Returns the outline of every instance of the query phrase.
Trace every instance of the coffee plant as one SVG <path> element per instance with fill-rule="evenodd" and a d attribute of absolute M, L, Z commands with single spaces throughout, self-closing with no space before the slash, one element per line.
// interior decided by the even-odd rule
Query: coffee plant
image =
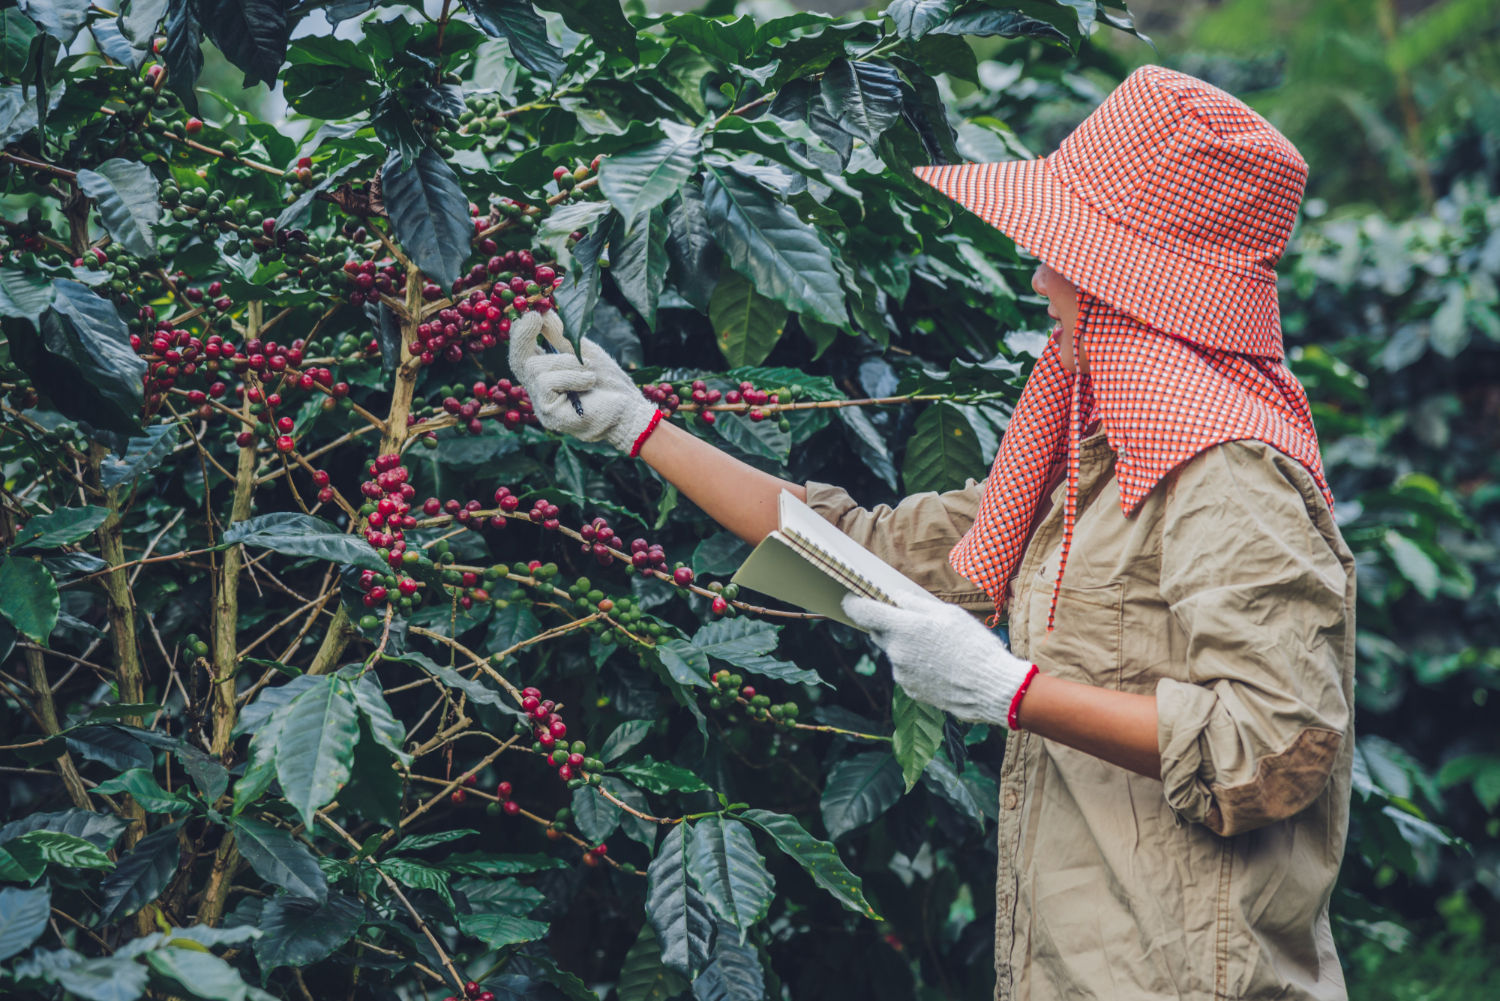
<path fill-rule="evenodd" d="M 861 634 L 758 600 L 726 580 L 747 551 L 635 459 L 546 433 L 506 367 L 506 343 L 523 313 L 557 310 L 572 342 L 595 338 L 673 419 L 758 468 L 849 484 L 870 499 L 955 486 L 982 474 L 1041 336 L 1025 268 L 1008 239 L 914 180 L 912 165 L 1029 156 L 982 85 L 975 45 L 1011 45 L 1017 71 L 1055 88 L 1076 59 L 1118 68 L 1082 42 L 1100 24 L 1131 33 L 1129 16 L 1090 3 L 898 1 L 880 16 L 657 14 L 607 1 L 469 0 L 425 8 L 354 0 L 128 0 L 118 12 L 80 0 L 28 0 L 0 11 L 3 366 L 0 635 L 5 825 L 0 828 L 0 990 L 17 997 L 404 998 L 713 998 L 909 996 L 919 985 L 974 998 L 989 992 L 998 733 L 958 723 L 896 691 Z M 253 85 L 281 85 L 290 124 L 272 126 L 199 89 L 207 41 Z"/>

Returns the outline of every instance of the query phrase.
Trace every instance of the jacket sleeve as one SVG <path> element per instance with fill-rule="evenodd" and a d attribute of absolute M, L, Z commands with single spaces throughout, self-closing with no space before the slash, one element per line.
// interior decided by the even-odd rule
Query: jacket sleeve
<path fill-rule="evenodd" d="M 979 613 L 993 613 L 993 604 L 984 592 L 954 570 L 949 562 L 950 553 L 975 520 L 985 484 L 971 480 L 962 489 L 943 493 L 927 492 L 906 497 L 894 507 L 883 505 L 870 509 L 861 509 L 845 491 L 831 485 L 807 482 L 807 505 L 845 534 L 941 599 Z"/>
<path fill-rule="evenodd" d="M 1164 678 L 1157 684 L 1158 732 L 1165 796 L 1175 813 L 1227 837 L 1289 817 L 1307 807 L 1326 787 L 1351 722 L 1351 708 L 1344 678 L 1347 651 L 1353 642 L 1351 558 L 1310 475 L 1293 460 L 1258 442 L 1233 442 L 1202 452 L 1168 481 L 1162 538 L 1161 591 L 1184 635 L 1188 682 Z"/>

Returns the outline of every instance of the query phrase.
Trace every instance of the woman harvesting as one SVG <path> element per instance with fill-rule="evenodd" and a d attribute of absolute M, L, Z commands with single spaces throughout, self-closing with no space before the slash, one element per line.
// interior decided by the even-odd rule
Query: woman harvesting
<path fill-rule="evenodd" d="M 1284 364 L 1274 272 L 1301 198 L 1307 167 L 1290 143 L 1237 99 L 1184 75 L 1151 66 L 1136 72 L 1045 161 L 921 168 L 918 175 L 1002 230 L 1043 261 L 1032 282 L 1058 324 L 1020 399 L 987 481 L 956 492 L 911 496 L 894 508 L 861 509 L 836 486 L 790 484 L 747 466 L 667 423 L 598 347 L 585 341 L 582 357 L 540 354 L 534 335 L 547 318 L 524 319 L 512 343 L 512 362 L 545 428 L 611 444 L 644 460 L 729 530 L 754 543 L 777 525 L 776 496 L 785 488 L 934 595 L 896 607 L 850 597 L 844 607 L 884 648 L 905 691 L 958 717 L 1012 728 L 1001 777 L 996 926 L 997 998 L 1344 998 L 1327 912 L 1346 834 L 1353 744 L 1354 561 L 1337 530 L 1304 392 Z M 1009 647 L 970 613 L 993 610 L 1009 618 Z"/>

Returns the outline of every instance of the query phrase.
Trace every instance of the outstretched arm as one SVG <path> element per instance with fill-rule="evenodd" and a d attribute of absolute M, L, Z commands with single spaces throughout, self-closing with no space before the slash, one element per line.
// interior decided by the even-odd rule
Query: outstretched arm
<path fill-rule="evenodd" d="M 722 526 L 751 545 L 757 544 L 778 525 L 777 498 L 781 490 L 787 490 L 800 500 L 807 500 L 804 487 L 761 471 L 733 457 L 694 435 L 663 420 L 644 444 L 639 454 L 652 468 Z"/>

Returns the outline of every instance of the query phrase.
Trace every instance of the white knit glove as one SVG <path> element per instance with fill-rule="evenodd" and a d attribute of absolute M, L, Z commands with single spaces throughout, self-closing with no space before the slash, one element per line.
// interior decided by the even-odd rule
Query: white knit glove
<path fill-rule="evenodd" d="M 605 440 L 627 455 L 651 423 L 657 411 L 628 376 L 599 345 L 586 338 L 582 343 L 582 363 L 564 336 L 562 321 L 555 311 L 527 311 L 513 324 L 510 336 L 509 362 L 512 372 L 529 393 L 534 411 L 545 429 L 589 441 Z M 559 352 L 549 355 L 538 345 L 538 334 L 545 336 Z M 570 391 L 577 394 L 583 412 L 580 416 L 567 395 Z"/>
<path fill-rule="evenodd" d="M 850 594 L 842 600 L 843 611 L 852 621 L 869 631 L 891 660 L 894 679 L 911 698 L 939 708 L 963 720 L 1006 725 L 1012 703 L 1034 666 L 1012 655 L 1004 643 L 969 613 L 929 595 L 894 594 L 898 607 Z"/>

